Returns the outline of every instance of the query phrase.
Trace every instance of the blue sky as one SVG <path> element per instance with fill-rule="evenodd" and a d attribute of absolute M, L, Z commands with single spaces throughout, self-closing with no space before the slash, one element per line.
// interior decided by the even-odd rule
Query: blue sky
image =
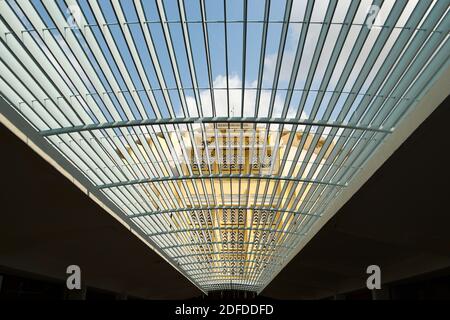
<path fill-rule="evenodd" d="M 240 100 L 243 73 L 242 67 L 243 33 L 243 2 L 235 0 L 226 2 L 226 19 L 234 22 L 227 25 L 228 55 L 228 71 L 230 94 Z M 245 82 L 247 87 L 255 86 L 258 73 L 261 41 L 264 13 L 264 0 L 249 0 L 248 5 L 248 20 L 256 22 L 249 23 L 247 28 Z M 187 1 L 185 7 L 189 30 L 189 34 L 192 47 L 198 88 L 210 88 L 202 27 L 199 1 Z M 211 58 L 212 84 L 215 88 L 226 89 L 227 72 L 225 54 L 225 23 L 208 23 L 208 38 Z M 177 1 L 164 1 L 166 19 L 175 23 L 169 23 L 172 40 L 183 87 L 192 88 L 187 56 L 185 52 L 183 35 L 180 23 L 175 22 L 180 20 Z M 119 26 L 116 15 L 109 1 L 101 1 L 101 10 L 112 34 L 137 91 L 144 89 L 138 73 Z M 157 51 L 159 63 L 162 69 L 166 88 L 177 88 L 169 55 L 166 46 L 162 26 L 158 23 L 149 23 L 148 26 Z M 87 22 L 92 25 L 91 29 L 99 43 L 121 89 L 127 91 L 128 89 L 117 67 L 98 26 L 87 0 L 80 0 L 78 3 Z M 130 23 L 130 29 L 148 78 L 153 89 L 162 89 L 156 76 L 152 61 L 146 48 L 143 34 L 139 25 Z M 266 57 L 277 55 L 282 23 L 273 23 L 269 25 L 266 49 Z M 206 16 L 208 21 L 224 21 L 224 3 L 220 1 L 205 1 L 206 7 Z M 161 22 L 155 1 L 142 1 L 147 21 Z M 273 22 L 283 21 L 285 6 L 284 1 L 279 1 L 271 7 L 269 20 Z M 121 6 L 127 21 L 132 22 L 139 21 L 132 1 L 121 1 Z M 177 116 L 182 116 L 180 97 L 176 90 L 169 90 L 170 99 Z M 35 7 L 50 28 L 55 27 L 40 0 L 33 0 Z M 153 92 L 164 117 L 169 115 L 161 92 L 157 90 Z M 150 117 L 155 116 L 144 93 L 138 94 L 146 106 Z M 129 105 L 138 119 L 139 117 L 136 106 L 130 96 L 125 94 Z M 62 13 L 68 15 L 70 12 L 65 1 L 57 1 Z M 97 66 L 98 73 L 107 91 L 111 90 L 99 67 Z M 269 75 L 264 75 L 263 87 L 270 88 L 272 81 Z M 194 91 L 188 88 L 184 93 L 188 99 L 194 98 Z M 287 87 L 287 79 L 280 79 L 279 88 Z M 85 45 L 87 56 L 94 57 L 87 45 Z M 220 99 L 225 93 L 217 89 L 216 94 Z M 288 40 L 286 49 L 293 45 L 293 41 Z M 208 92 L 205 105 L 211 104 Z M 241 106 L 230 106 L 234 110 L 239 110 Z M 80 42 L 84 42 L 83 37 L 79 36 Z M 95 65 L 95 58 L 89 60 Z M 56 28 L 53 35 L 58 36 Z M 117 100 L 113 98 L 120 111 Z"/>
<path fill-rule="evenodd" d="M 159 61 L 152 61 L 141 25 L 133 22 L 139 21 L 133 0 L 120 1 L 120 6 L 127 22 L 148 82 L 151 87 L 156 102 L 153 106 L 146 93 L 141 73 L 137 70 L 135 61 L 129 50 L 114 9 L 109 0 L 99 0 L 101 12 L 108 25 L 100 27 L 88 0 L 78 0 L 78 5 L 104 56 L 134 118 L 153 118 L 158 117 L 153 110 L 157 107 L 161 112 L 161 117 L 171 117 L 170 106 L 174 108 L 174 116 L 183 117 L 182 105 L 186 102 L 185 116 L 199 116 L 197 109 L 201 109 L 204 116 L 212 116 L 212 96 L 218 116 L 227 116 L 229 107 L 232 116 L 254 116 L 257 84 L 264 15 L 264 0 L 248 0 L 247 32 L 245 56 L 245 80 L 242 63 L 243 57 L 244 9 L 242 0 L 230 0 L 225 2 L 216 0 L 205 0 L 212 79 L 212 84 L 208 76 L 207 59 L 199 0 L 185 0 L 186 17 L 196 76 L 196 85 L 199 89 L 199 96 L 195 96 L 184 40 L 177 0 L 163 0 L 165 19 L 168 26 L 183 91 L 179 93 L 161 22 L 161 17 L 155 0 L 141 1 L 147 23 L 143 25 L 151 36 Z M 271 1 L 268 29 L 261 96 L 258 116 L 268 116 L 269 102 L 274 101 L 273 116 L 281 116 L 302 26 L 299 22 L 304 20 L 306 1 L 294 1 L 289 20 L 286 41 L 277 90 L 273 90 L 275 64 L 278 56 L 285 10 L 285 0 Z M 317 95 L 328 58 L 340 29 L 350 1 L 340 1 L 333 17 L 335 24 L 330 27 L 329 34 L 309 92 L 302 92 L 328 4 L 328 0 L 315 2 L 311 19 L 314 23 L 310 24 L 291 100 L 287 102 L 288 117 L 294 117 L 297 113 L 302 95 L 307 94 L 305 104 L 301 106 L 303 119 L 308 117 Z M 87 83 L 91 76 L 98 76 L 107 92 L 113 91 L 107 78 L 80 30 L 72 29 L 98 75 L 79 74 Z M 343 67 L 361 26 L 353 26 L 340 60 L 326 89 L 332 91 L 339 79 Z M 71 50 L 64 42 L 64 36 L 59 33 L 40 0 L 32 0 L 33 5 L 67 54 L 71 56 Z M 106 29 L 111 33 L 133 85 L 127 85 L 118 67 L 104 36 Z M 363 23 L 371 1 L 364 0 L 353 23 Z M 350 91 L 360 68 L 365 64 L 362 58 L 356 65 L 343 91 Z M 326 92 L 315 118 L 322 118 L 332 96 L 332 92 Z M 109 95 L 122 120 L 129 118 L 126 114 L 116 94 Z M 340 108 L 349 96 L 343 92 L 332 114 L 326 115 L 332 120 L 338 117 Z M 57 3 L 63 16 L 70 18 L 71 14 L 66 0 L 58 0 Z M 110 122 L 115 117 L 108 112 L 99 94 L 94 98 Z M 156 76 L 155 63 L 162 68 L 163 84 Z M 353 104 L 354 109 L 363 97 L 359 94 Z M 136 89 L 139 101 L 129 92 Z M 137 106 L 137 101 L 145 107 L 145 113 Z M 88 83 L 88 87 L 95 93 L 94 85 Z M 242 81 L 246 88 L 243 100 Z M 374 30 L 372 38 L 376 39 L 378 32 Z M 244 114 L 240 113 L 244 100 Z M 224 24 L 225 12 L 228 23 Z M 365 84 L 362 93 L 369 87 Z M 213 92 L 207 89 L 214 86 Z M 167 90 L 166 96 L 161 89 Z"/>

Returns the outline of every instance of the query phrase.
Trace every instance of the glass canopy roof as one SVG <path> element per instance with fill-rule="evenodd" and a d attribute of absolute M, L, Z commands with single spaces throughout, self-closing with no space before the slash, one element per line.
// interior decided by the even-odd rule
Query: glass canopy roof
<path fill-rule="evenodd" d="M 105 196 L 111 201 L 110 210 L 123 213 L 124 221 L 158 252 L 202 290 L 237 289 L 260 291 L 269 283 L 333 202 L 417 102 L 449 58 L 450 2 L 446 0 L 362 1 L 178 0 L 123 1 L 105 0 L 11 1 L 0 1 L 1 95 L 19 114 Z"/>

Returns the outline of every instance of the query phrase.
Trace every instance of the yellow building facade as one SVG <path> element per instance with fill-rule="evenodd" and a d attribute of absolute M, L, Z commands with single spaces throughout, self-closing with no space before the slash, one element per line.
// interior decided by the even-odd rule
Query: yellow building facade
<path fill-rule="evenodd" d="M 304 171 L 304 176 L 322 147 L 324 140 L 314 141 L 314 135 L 280 129 L 268 130 L 266 126 L 258 126 L 254 124 L 210 123 L 196 124 L 197 130 L 168 130 L 158 132 L 135 141 L 139 148 L 151 148 L 151 153 L 142 151 L 142 154 L 152 154 L 156 157 L 145 161 L 162 161 L 161 153 L 171 160 L 166 167 L 168 171 L 160 173 L 162 177 L 170 177 L 166 181 L 158 180 L 141 185 L 153 207 L 165 213 L 163 219 L 179 246 L 179 252 L 173 256 L 187 272 L 197 270 L 193 264 L 205 264 L 206 277 L 213 277 L 218 282 L 248 283 L 258 276 L 263 269 L 271 267 L 271 260 L 288 239 L 296 211 L 303 201 L 299 194 L 306 194 L 312 185 L 297 176 L 303 160 L 312 143 L 317 144 Z M 135 161 L 139 161 L 135 150 L 127 148 L 129 156 Z M 166 198 L 171 200 L 171 206 L 167 206 Z M 119 153 L 126 165 L 126 157 Z M 327 152 L 321 163 L 326 160 Z"/>

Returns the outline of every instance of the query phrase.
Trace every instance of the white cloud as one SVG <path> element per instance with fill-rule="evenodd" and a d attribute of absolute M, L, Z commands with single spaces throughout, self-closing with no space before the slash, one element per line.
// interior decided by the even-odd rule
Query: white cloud
<path fill-rule="evenodd" d="M 242 81 L 238 75 L 232 75 L 228 77 L 228 86 L 230 89 L 227 96 L 227 85 L 226 76 L 220 75 L 214 79 L 214 88 L 219 88 L 214 91 L 214 103 L 217 116 L 228 116 L 228 106 L 229 108 L 231 117 L 240 117 L 242 105 L 242 88 L 241 90 Z M 255 116 L 257 91 L 256 89 L 256 81 L 253 81 L 244 91 L 244 117 L 251 117 Z M 262 90 L 261 93 L 259 107 L 259 112 L 256 116 L 263 117 L 267 117 L 272 94 L 272 90 Z M 212 113 L 211 90 L 201 90 L 200 95 L 201 103 L 204 116 L 208 117 L 213 115 Z M 274 100 L 273 111 L 273 117 L 280 117 L 284 106 L 284 96 L 277 95 Z M 196 99 L 192 96 L 186 96 L 187 104 L 190 116 L 196 117 L 198 116 Z M 307 115 L 303 113 L 303 118 Z"/>

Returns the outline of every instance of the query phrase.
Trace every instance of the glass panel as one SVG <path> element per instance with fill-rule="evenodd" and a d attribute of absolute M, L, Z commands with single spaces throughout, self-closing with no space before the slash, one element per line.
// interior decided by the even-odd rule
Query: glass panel
<path fill-rule="evenodd" d="M 308 232 L 398 123 L 403 114 L 412 109 L 425 86 L 448 60 L 449 10 L 444 1 L 384 1 L 376 17 L 372 17 L 372 1 L 340 1 L 333 13 L 330 1 L 309 1 L 278 2 L 272 1 L 266 17 L 266 0 L 203 1 L 123 1 L 119 3 L 79 0 L 79 7 L 68 7 L 65 1 L 3 2 L 0 29 L 1 34 L 15 33 L 0 45 L 5 53 L 0 81 L 4 96 L 18 113 L 109 200 L 112 209 L 118 208 L 128 219 L 127 223 L 203 290 L 241 288 L 257 291 L 265 287 Z"/>

